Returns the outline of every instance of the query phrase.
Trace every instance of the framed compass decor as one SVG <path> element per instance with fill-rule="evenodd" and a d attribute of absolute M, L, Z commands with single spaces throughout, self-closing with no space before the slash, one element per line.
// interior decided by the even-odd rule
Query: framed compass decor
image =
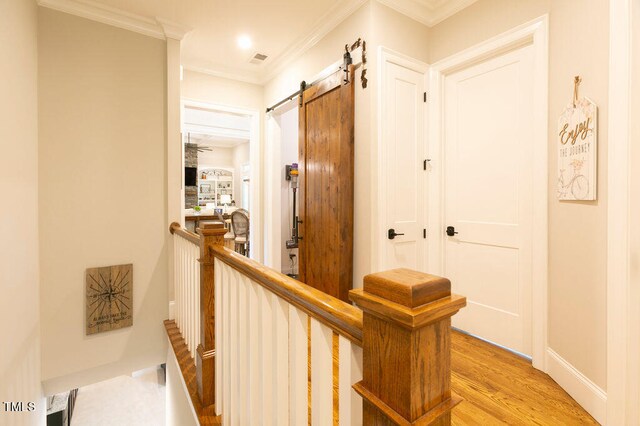
<path fill-rule="evenodd" d="M 122 328 L 132 326 L 133 322 L 133 293 L 132 289 L 133 281 L 133 264 L 128 264 L 97 268 L 87 268 L 86 273 L 86 334 L 89 335 Z"/>

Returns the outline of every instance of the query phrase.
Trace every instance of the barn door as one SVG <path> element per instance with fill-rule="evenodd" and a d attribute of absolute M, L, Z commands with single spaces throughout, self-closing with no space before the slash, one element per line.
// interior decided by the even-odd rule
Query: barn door
<path fill-rule="evenodd" d="M 354 133 L 354 99 L 353 66 L 349 66 L 349 79 L 345 82 L 346 72 L 340 70 L 301 93 L 299 119 L 300 202 L 299 213 L 300 219 L 299 268 L 301 281 L 342 300 L 348 301 L 348 292 L 352 287 L 353 265 Z"/>

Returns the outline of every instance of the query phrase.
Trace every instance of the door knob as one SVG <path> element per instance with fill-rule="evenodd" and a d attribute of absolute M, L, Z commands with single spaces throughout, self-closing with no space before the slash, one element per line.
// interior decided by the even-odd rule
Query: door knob
<path fill-rule="evenodd" d="M 453 235 L 457 234 L 459 233 L 455 231 L 455 227 L 451 226 L 447 226 L 446 230 L 446 234 L 449 236 L 455 236 Z"/>
<path fill-rule="evenodd" d="M 392 228 L 388 230 L 388 238 L 392 240 L 393 239 L 397 236 L 401 236 L 405 234 L 403 233 L 397 233 L 396 234 L 395 229 Z"/>

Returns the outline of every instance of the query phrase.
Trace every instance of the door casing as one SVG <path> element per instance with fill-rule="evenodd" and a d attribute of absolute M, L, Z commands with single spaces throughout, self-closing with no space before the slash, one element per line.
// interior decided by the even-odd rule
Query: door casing
<path fill-rule="evenodd" d="M 428 121 L 428 154 L 431 159 L 431 168 L 428 183 L 428 229 L 434 230 L 429 234 L 428 245 L 428 272 L 440 276 L 444 270 L 444 218 L 444 148 L 443 116 L 444 110 L 444 79 L 449 74 L 484 60 L 527 45 L 533 46 L 534 54 L 534 114 L 532 118 L 534 131 L 533 164 L 533 192 L 532 303 L 532 363 L 535 368 L 546 372 L 547 364 L 547 319 L 548 223 L 547 213 L 548 209 L 548 65 L 548 18 L 546 15 L 431 65 L 429 73 L 428 92 L 430 96 L 430 109 Z"/>

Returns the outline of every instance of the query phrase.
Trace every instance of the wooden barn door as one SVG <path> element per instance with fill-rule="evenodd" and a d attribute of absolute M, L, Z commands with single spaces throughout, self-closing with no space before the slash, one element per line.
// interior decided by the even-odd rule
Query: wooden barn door
<path fill-rule="evenodd" d="M 349 68 L 349 81 L 345 83 L 345 72 L 341 70 L 331 75 L 303 92 L 301 96 L 299 119 L 300 179 L 299 234 L 303 238 L 299 243 L 299 268 L 301 281 L 342 300 L 348 301 L 348 292 L 352 287 L 353 265 L 354 141 L 354 77 L 353 66 Z"/>

